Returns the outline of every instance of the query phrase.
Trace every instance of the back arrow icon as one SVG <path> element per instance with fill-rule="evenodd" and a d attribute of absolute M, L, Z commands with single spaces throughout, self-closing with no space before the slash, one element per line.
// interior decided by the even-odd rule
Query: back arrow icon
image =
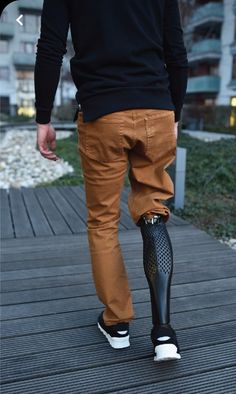
<path fill-rule="evenodd" d="M 23 24 L 20 19 L 24 16 L 22 15 L 20 15 L 16 20 L 22 27 L 23 25 Z"/>

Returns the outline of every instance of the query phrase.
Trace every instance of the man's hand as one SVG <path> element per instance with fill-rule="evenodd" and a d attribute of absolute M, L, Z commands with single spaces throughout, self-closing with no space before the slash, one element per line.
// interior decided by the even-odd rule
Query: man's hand
<path fill-rule="evenodd" d="M 37 144 L 41 155 L 47 159 L 56 161 L 61 159 L 53 152 L 56 148 L 56 133 L 53 127 L 50 123 L 46 124 L 38 124 L 37 122 Z M 49 148 L 52 150 L 47 149 L 49 144 Z"/>
<path fill-rule="evenodd" d="M 175 122 L 175 128 L 174 128 L 176 139 L 178 138 L 178 122 Z"/>

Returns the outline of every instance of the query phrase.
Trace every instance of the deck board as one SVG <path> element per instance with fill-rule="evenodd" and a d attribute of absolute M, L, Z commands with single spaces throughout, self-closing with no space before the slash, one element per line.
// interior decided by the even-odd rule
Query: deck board
<path fill-rule="evenodd" d="M 22 239 L 31 237 L 36 238 L 39 236 L 47 236 L 86 233 L 87 210 L 85 199 L 85 189 L 83 184 L 76 186 L 59 186 L 28 188 L 24 187 L 20 188 L 10 188 L 9 193 L 5 190 L 1 188 L 0 199 L 1 205 L 4 209 L 2 221 L 2 228 L 1 235 L 2 239 L 18 238 Z M 128 200 L 129 187 L 124 187 L 121 194 L 120 205 L 120 215 L 119 230 L 135 230 L 137 227 L 130 215 L 129 209 L 127 204 Z M 173 226 L 188 225 L 188 222 L 180 218 L 173 214 L 171 214 L 168 226 Z"/>
<path fill-rule="evenodd" d="M 48 193 L 46 188 L 44 188 L 38 187 L 40 188 L 35 188 L 34 192 L 39 201 L 40 205 L 41 205 L 44 212 L 45 217 L 49 224 L 52 229 L 54 235 L 68 234 L 72 234 L 71 230 L 68 226 L 64 218 L 61 214 L 56 205 L 55 206 L 55 202 Z"/>
<path fill-rule="evenodd" d="M 121 221 L 119 229 L 119 239 L 127 270 L 134 305 L 135 319 L 130 323 L 131 347 L 119 351 L 112 349 L 97 328 L 97 316 L 103 308 L 102 303 L 98 300 L 92 278 L 91 263 L 86 230 L 86 209 L 84 189 L 82 185 L 18 190 L 0 191 L 4 209 L 4 228 L 2 234 L 2 311 L 1 315 L 2 355 L 2 394 L 32 394 L 98 393 L 147 394 L 151 393 L 218 394 L 233 394 L 235 389 L 236 363 L 235 359 L 236 343 L 236 251 L 218 241 L 193 225 L 173 215 L 167 225 L 174 250 L 174 266 L 171 293 L 171 322 L 178 336 L 182 359 L 178 361 L 160 364 L 153 362 L 153 351 L 150 339 L 151 321 L 151 309 L 149 291 L 143 269 L 142 254 L 142 238 L 139 230 L 130 217 L 127 203 L 128 189 L 124 189 L 121 198 Z"/>
<path fill-rule="evenodd" d="M 14 230 L 12 221 L 10 205 L 8 199 L 8 194 L 6 190 L 2 189 L 0 189 L 0 193 L 1 213 L 1 218 L 0 222 L 1 228 L 1 238 L 14 238 Z"/>
<path fill-rule="evenodd" d="M 33 232 L 37 238 L 37 236 L 48 236 L 53 235 L 53 232 L 45 216 L 41 206 L 40 206 L 39 202 L 34 193 L 34 188 L 28 188 L 24 187 L 23 189 L 22 187 L 22 193 L 28 213 L 30 220 L 30 222 L 33 228 Z"/>
<path fill-rule="evenodd" d="M 15 235 L 17 237 L 32 237 L 34 236 L 34 232 L 31 223 L 30 218 L 26 209 L 23 196 L 20 189 L 14 188 L 13 188 L 9 190 L 9 201 Z"/>

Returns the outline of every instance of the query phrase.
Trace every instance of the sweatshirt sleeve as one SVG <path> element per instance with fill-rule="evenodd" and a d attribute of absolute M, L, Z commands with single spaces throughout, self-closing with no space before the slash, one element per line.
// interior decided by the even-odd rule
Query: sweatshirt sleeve
<path fill-rule="evenodd" d="M 34 71 L 35 102 L 36 114 L 36 122 L 42 124 L 50 123 L 51 113 L 60 76 L 60 72 L 64 54 L 67 52 L 66 47 L 67 38 L 69 26 L 69 18 L 66 0 L 44 0 L 41 18 L 41 27 L 40 36 L 37 43 L 36 59 Z"/>
<path fill-rule="evenodd" d="M 181 19 L 178 0 L 165 0 L 164 25 L 163 43 L 165 64 L 169 75 L 169 85 L 173 103 L 175 107 L 175 122 L 180 121 L 181 113 L 187 88 L 188 72 L 189 65 L 188 64 L 187 53 L 183 38 L 183 32 L 181 23 Z"/>

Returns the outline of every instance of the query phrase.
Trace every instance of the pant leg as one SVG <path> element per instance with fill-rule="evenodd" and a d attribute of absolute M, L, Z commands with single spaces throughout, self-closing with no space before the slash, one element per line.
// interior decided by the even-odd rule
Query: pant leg
<path fill-rule="evenodd" d="M 173 266 L 173 254 L 171 241 L 165 223 L 168 220 L 170 213 L 169 209 L 164 205 L 163 201 L 173 196 L 174 192 L 173 183 L 165 169 L 175 160 L 176 148 L 176 139 L 174 131 L 174 111 L 160 110 L 151 110 L 147 113 L 137 110 L 135 113 L 137 137 L 137 143 L 132 151 L 129 152 L 130 168 L 129 175 L 131 186 L 131 191 L 128 201 L 131 214 L 136 224 L 141 227 L 141 231 L 143 239 L 143 261 L 145 274 L 148 282 L 150 293 L 152 312 L 152 322 L 155 327 L 161 324 L 168 324 L 170 321 L 170 294 Z M 144 224 L 144 220 L 139 217 L 144 214 L 146 220 L 152 217 L 154 213 L 158 213 L 162 215 L 164 222 L 156 223 Z"/>
<path fill-rule="evenodd" d="M 92 122 L 83 123 L 82 113 L 80 113 L 78 120 L 78 128 L 79 150 L 85 185 L 86 201 L 88 212 L 87 229 L 93 276 L 95 286 L 98 298 L 105 306 L 105 310 L 103 314 L 104 320 L 107 325 L 111 325 L 123 321 L 129 321 L 134 318 L 134 312 L 132 302 L 130 289 L 118 238 L 118 226 L 120 218 L 120 198 L 128 165 L 128 157 L 125 151 L 122 147 L 121 132 L 123 124 L 122 117 L 110 114 L 106 117 L 102 117 Z"/>
<path fill-rule="evenodd" d="M 139 226 L 138 221 L 141 215 L 145 214 L 147 218 L 152 217 L 154 212 L 163 215 L 166 222 L 169 218 L 170 214 L 170 210 L 163 202 L 174 195 L 174 185 L 166 169 L 174 160 L 176 155 L 176 137 L 174 131 L 174 111 L 158 109 L 149 109 L 151 110 L 138 109 L 134 110 L 137 142 L 133 149 L 129 153 L 130 168 L 128 173 L 131 186 L 131 191 L 128 197 L 128 204 L 131 215 L 135 223 Z"/>

